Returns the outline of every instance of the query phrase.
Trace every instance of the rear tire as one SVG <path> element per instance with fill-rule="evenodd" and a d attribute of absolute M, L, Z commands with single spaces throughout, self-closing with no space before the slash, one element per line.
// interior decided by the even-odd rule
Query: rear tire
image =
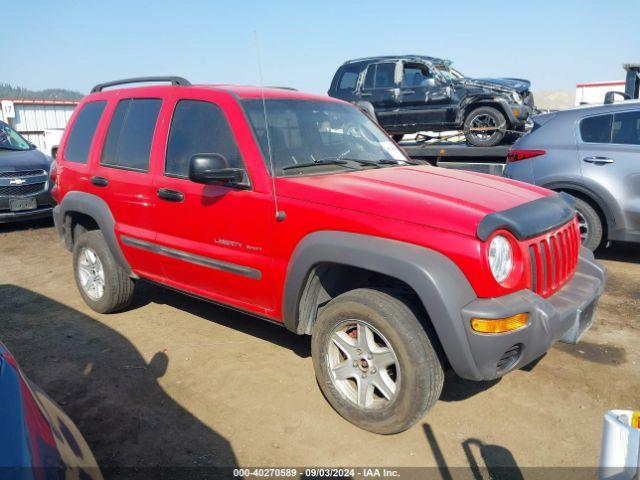
<path fill-rule="evenodd" d="M 89 307 L 99 313 L 111 313 L 127 307 L 131 302 L 134 290 L 134 282 L 125 271 L 115 260 L 99 229 L 82 233 L 75 243 L 73 253 L 73 260 L 75 279 L 81 295 Z"/>
<path fill-rule="evenodd" d="M 579 198 L 574 197 L 576 202 L 576 208 L 580 225 L 580 230 L 582 245 L 592 251 L 594 251 L 602 244 L 604 235 L 603 224 L 599 214 L 589 203 Z"/>
<path fill-rule="evenodd" d="M 487 147 L 498 145 L 503 140 L 507 126 L 505 116 L 498 109 L 488 106 L 482 106 L 471 111 L 465 119 L 464 124 L 465 137 L 472 146 Z M 491 127 L 496 126 L 496 130 L 478 131 L 474 131 L 470 129 L 477 128 Z"/>
<path fill-rule="evenodd" d="M 347 292 L 331 300 L 322 311 L 314 325 L 312 341 L 312 355 L 318 384 L 331 405 L 342 417 L 361 428 L 378 434 L 391 434 L 403 431 L 417 422 L 438 401 L 444 381 L 443 369 L 437 354 L 427 334 L 409 305 L 398 298 L 382 290 L 362 288 Z"/>

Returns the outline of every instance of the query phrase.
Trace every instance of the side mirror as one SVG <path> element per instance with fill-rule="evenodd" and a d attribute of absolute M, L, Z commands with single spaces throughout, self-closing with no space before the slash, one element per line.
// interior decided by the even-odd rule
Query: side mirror
<path fill-rule="evenodd" d="M 614 91 L 610 91 L 605 94 L 604 100 L 604 104 L 610 104 L 615 102 L 615 99 L 616 95 L 622 96 L 623 100 L 628 100 L 632 98 L 627 95 L 627 94 L 623 92 Z"/>
<path fill-rule="evenodd" d="M 229 168 L 228 161 L 223 155 L 215 153 L 209 154 L 198 154 L 191 157 L 189 165 L 189 179 L 194 182 L 205 184 L 220 184 L 241 183 L 244 177 L 244 170 L 237 168 Z"/>

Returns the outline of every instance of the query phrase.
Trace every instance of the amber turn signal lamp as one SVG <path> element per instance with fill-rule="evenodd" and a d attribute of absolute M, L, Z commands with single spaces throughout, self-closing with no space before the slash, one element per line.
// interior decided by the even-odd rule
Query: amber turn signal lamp
<path fill-rule="evenodd" d="M 488 333 L 492 334 L 509 332 L 524 327 L 528 322 L 528 313 L 520 313 L 513 316 L 505 318 L 494 319 L 472 318 L 471 321 L 471 326 L 474 331 L 481 333 Z"/>

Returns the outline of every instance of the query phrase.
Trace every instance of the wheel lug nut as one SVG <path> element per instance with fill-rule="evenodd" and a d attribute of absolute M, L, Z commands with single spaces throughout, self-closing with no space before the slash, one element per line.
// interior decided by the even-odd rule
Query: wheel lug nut
<path fill-rule="evenodd" d="M 359 355 L 363 354 L 362 353 L 362 350 L 360 349 L 356 349 L 356 353 Z"/>
<path fill-rule="evenodd" d="M 377 370 L 374 366 L 371 370 L 371 373 L 374 374 L 378 371 Z"/>
<path fill-rule="evenodd" d="M 366 373 L 362 373 L 361 378 L 364 378 L 362 379 L 366 378 L 367 374 L 366 376 Z"/>
<path fill-rule="evenodd" d="M 358 366 L 358 362 L 354 360 L 353 362 L 353 366 L 356 367 Z"/>

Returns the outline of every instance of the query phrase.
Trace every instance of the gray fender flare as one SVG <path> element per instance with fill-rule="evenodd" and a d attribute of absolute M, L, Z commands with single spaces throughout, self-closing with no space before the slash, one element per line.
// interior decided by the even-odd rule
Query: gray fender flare
<path fill-rule="evenodd" d="M 68 212 L 76 212 L 84 214 L 92 218 L 98 225 L 104 237 L 106 242 L 116 261 L 129 275 L 135 276 L 122 251 L 116 237 L 115 230 L 115 220 L 106 202 L 99 197 L 88 193 L 76 191 L 71 191 L 65 195 L 61 203 L 54 208 L 54 221 L 59 234 L 64 240 L 65 234 L 65 218 Z"/>
<path fill-rule="evenodd" d="M 376 237 L 336 231 L 322 231 L 310 234 L 303 238 L 295 249 L 288 267 L 283 296 L 283 322 L 288 329 L 299 334 L 304 334 L 307 329 L 306 320 L 299 318 L 299 305 L 310 273 L 315 265 L 325 262 L 352 266 L 384 274 L 398 279 L 406 283 L 416 292 L 429 316 L 432 324 L 449 361 L 456 371 L 466 371 L 475 364 L 468 341 L 461 314 L 463 307 L 477 298 L 466 277 L 452 261 L 439 252 L 408 243 Z"/>

